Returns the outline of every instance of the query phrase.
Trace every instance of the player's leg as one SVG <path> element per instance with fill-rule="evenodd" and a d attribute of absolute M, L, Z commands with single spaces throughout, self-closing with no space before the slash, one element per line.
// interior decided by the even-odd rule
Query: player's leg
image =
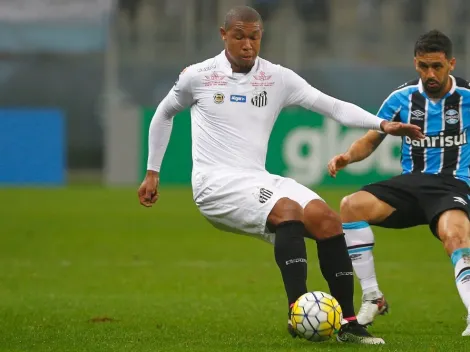
<path fill-rule="evenodd" d="M 360 191 L 343 198 L 340 208 L 341 219 L 343 223 L 343 229 L 345 233 L 348 250 L 354 269 L 355 273 L 359 280 L 362 289 L 363 301 L 357 317 L 359 323 L 366 325 L 371 324 L 375 317 L 388 311 L 388 305 L 382 292 L 380 291 L 376 275 L 375 268 L 374 259 L 372 251 L 375 244 L 374 235 L 369 223 L 381 223 L 391 216 L 395 209 L 388 204 L 380 200 L 370 193 L 365 191 Z"/>
<path fill-rule="evenodd" d="M 454 268 L 454 272 L 457 288 L 461 298 L 468 312 L 467 327 L 462 334 L 464 336 L 470 336 L 470 223 L 467 212 L 460 209 L 452 209 L 446 211 L 440 215 L 437 222 L 436 231 L 443 244 L 446 251 L 450 257 Z"/>
<path fill-rule="evenodd" d="M 201 213 L 217 228 L 231 232 L 251 235 L 268 241 L 274 244 L 274 255 L 283 280 L 289 306 L 295 302 L 300 296 L 307 292 L 306 282 L 307 276 L 307 257 L 304 239 L 305 229 L 303 222 L 303 207 L 288 197 L 288 193 L 278 187 L 281 177 L 262 172 L 240 172 L 223 174 L 219 173 L 205 183 L 203 188 L 198 191 L 195 200 Z"/>
<path fill-rule="evenodd" d="M 314 235 L 317 241 L 317 249 L 319 262 L 321 271 L 325 279 L 328 283 L 331 295 L 337 299 L 343 311 L 343 317 L 348 323 L 342 325 L 337 337 L 338 341 L 368 344 L 382 344 L 385 342 L 380 338 L 374 337 L 367 332 L 364 327 L 357 322 L 354 307 L 354 285 L 353 268 L 348 252 L 344 234 L 342 230 L 342 226 L 340 216 L 329 207 L 326 203 L 321 200 L 316 199 L 309 202 L 304 209 L 304 223 L 307 231 Z"/>
<path fill-rule="evenodd" d="M 274 252 L 276 262 L 281 272 L 282 277 L 287 296 L 289 308 L 302 295 L 307 292 L 307 256 L 305 243 L 303 235 L 305 231 L 303 220 L 303 209 L 297 202 L 285 197 L 278 200 L 273 207 L 267 218 L 267 225 L 275 231 Z"/>
<path fill-rule="evenodd" d="M 381 344 L 384 340 L 371 336 L 355 319 L 355 314 L 353 304 L 354 283 L 351 262 L 349 258 L 339 215 L 335 212 L 313 191 L 289 178 L 282 178 L 277 185 L 280 190 L 298 203 L 304 208 L 303 221 L 308 233 L 312 234 L 317 243 L 318 253 L 321 271 L 329 286 L 331 294 L 339 301 L 345 317 L 350 319 L 350 323 L 343 324 L 338 335 L 341 341 L 369 344 Z"/>
<path fill-rule="evenodd" d="M 447 253 L 450 257 L 453 265 L 457 289 L 466 308 L 469 314 L 467 322 L 468 326 L 462 335 L 466 336 L 470 336 L 470 219 L 469 221 L 470 211 L 468 193 L 469 188 L 466 183 L 455 178 L 451 175 L 423 175 L 420 179 L 421 186 L 420 201 L 421 206 L 425 213 L 431 230 L 442 242 Z"/>

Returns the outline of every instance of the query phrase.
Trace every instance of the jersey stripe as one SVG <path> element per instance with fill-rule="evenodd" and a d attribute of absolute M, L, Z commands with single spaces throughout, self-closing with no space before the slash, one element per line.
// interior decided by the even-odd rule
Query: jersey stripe
<path fill-rule="evenodd" d="M 411 155 L 412 151 L 411 144 L 406 143 L 404 142 L 405 138 L 402 138 L 402 153 L 401 160 L 403 173 L 406 174 L 411 172 L 413 167 L 413 163 Z M 408 104 L 404 107 L 403 112 L 403 116 L 407 116 L 407 118 L 406 122 L 409 123 L 411 122 L 411 118 L 412 94 L 408 94 L 407 97 Z"/>
<path fill-rule="evenodd" d="M 455 93 L 445 99 L 444 108 L 444 121 L 445 127 L 443 131 L 443 136 L 438 136 L 444 140 L 444 145 L 446 138 L 453 138 L 458 142 L 453 146 L 444 148 L 442 173 L 447 174 L 454 175 L 456 170 L 461 148 L 458 144 L 459 144 L 461 124 L 460 114 L 456 120 L 455 124 L 451 118 L 455 117 L 454 113 L 460 113 L 461 95 L 457 92 L 453 92 Z M 462 139 L 461 143 L 463 143 Z"/>
<path fill-rule="evenodd" d="M 437 134 L 444 129 L 443 118 L 443 113 L 444 99 L 440 102 L 436 103 L 431 103 L 428 99 L 429 105 L 427 116 L 427 127 L 426 134 L 429 135 L 426 139 L 431 140 L 432 135 L 436 135 Z M 426 173 L 437 173 L 442 167 L 442 161 L 443 161 L 441 148 L 426 148 L 426 167 L 424 171 Z"/>
<path fill-rule="evenodd" d="M 415 91 L 411 96 L 411 108 L 410 114 L 411 118 L 410 123 L 419 126 L 423 132 L 425 128 L 425 121 L 427 117 L 427 102 L 425 98 L 419 91 Z M 425 148 L 421 146 L 411 144 L 411 155 L 413 163 L 412 172 L 414 173 L 423 171 L 425 167 Z"/>

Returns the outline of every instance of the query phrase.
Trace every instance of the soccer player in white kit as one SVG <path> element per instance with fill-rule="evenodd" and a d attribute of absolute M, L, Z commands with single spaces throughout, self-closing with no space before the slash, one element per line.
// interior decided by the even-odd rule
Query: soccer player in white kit
<path fill-rule="evenodd" d="M 147 174 L 138 191 L 141 204 L 150 207 L 158 198 L 159 171 L 169 141 L 175 114 L 190 106 L 191 112 L 193 169 L 192 184 L 194 201 L 203 216 L 217 228 L 231 232 L 256 236 L 274 244 L 274 255 L 281 272 L 290 308 L 299 296 L 307 292 L 307 257 L 304 236 L 316 239 L 321 271 L 329 286 L 330 292 L 339 302 L 343 310 L 344 322 L 337 336 L 338 341 L 368 344 L 383 344 L 383 340 L 370 335 L 365 328 L 357 323 L 353 303 L 353 272 L 339 216 L 316 193 L 291 179 L 267 173 L 265 163 L 269 137 L 278 115 L 284 107 L 295 105 L 321 113 L 345 125 L 382 131 L 394 135 L 406 135 L 413 139 L 423 138 L 418 126 L 383 120 L 352 104 L 335 99 L 320 92 L 291 70 L 258 57 L 263 27 L 261 16 L 251 7 L 241 6 L 234 8 L 227 13 L 224 26 L 220 31 L 225 47 L 224 51 L 215 57 L 189 67 L 183 71 L 174 86 L 157 108 L 150 126 Z M 288 329 L 292 336 L 296 335 L 288 321 Z"/>

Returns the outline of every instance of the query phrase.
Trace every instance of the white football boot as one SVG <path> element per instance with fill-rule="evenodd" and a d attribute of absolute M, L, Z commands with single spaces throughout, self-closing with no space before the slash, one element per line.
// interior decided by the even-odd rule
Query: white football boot
<path fill-rule="evenodd" d="M 359 324 L 366 326 L 371 325 L 374 320 L 376 316 L 381 315 L 388 314 L 389 306 L 383 295 L 381 291 L 375 291 L 363 295 L 362 304 L 357 317 Z"/>

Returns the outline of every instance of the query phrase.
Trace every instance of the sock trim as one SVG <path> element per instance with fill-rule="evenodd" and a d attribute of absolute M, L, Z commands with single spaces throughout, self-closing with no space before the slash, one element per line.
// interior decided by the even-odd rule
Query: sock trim
<path fill-rule="evenodd" d="M 342 223 L 343 229 L 351 230 L 354 230 L 361 229 L 369 227 L 369 225 L 367 222 L 363 221 L 356 221 L 358 222 L 354 222 Z"/>
<path fill-rule="evenodd" d="M 451 260 L 454 267 L 456 266 L 457 262 L 465 256 L 466 256 L 470 257 L 470 248 L 462 248 L 455 250 L 451 255 Z"/>
<path fill-rule="evenodd" d="M 369 245 L 363 245 L 358 248 L 349 249 L 350 247 L 348 248 L 348 253 L 351 254 L 361 253 L 363 252 L 372 251 L 373 249 L 373 243 L 372 245 L 368 244 Z"/>
<path fill-rule="evenodd" d="M 456 281 L 457 283 L 462 280 L 467 276 L 470 275 L 470 267 L 464 267 L 456 276 Z"/>

